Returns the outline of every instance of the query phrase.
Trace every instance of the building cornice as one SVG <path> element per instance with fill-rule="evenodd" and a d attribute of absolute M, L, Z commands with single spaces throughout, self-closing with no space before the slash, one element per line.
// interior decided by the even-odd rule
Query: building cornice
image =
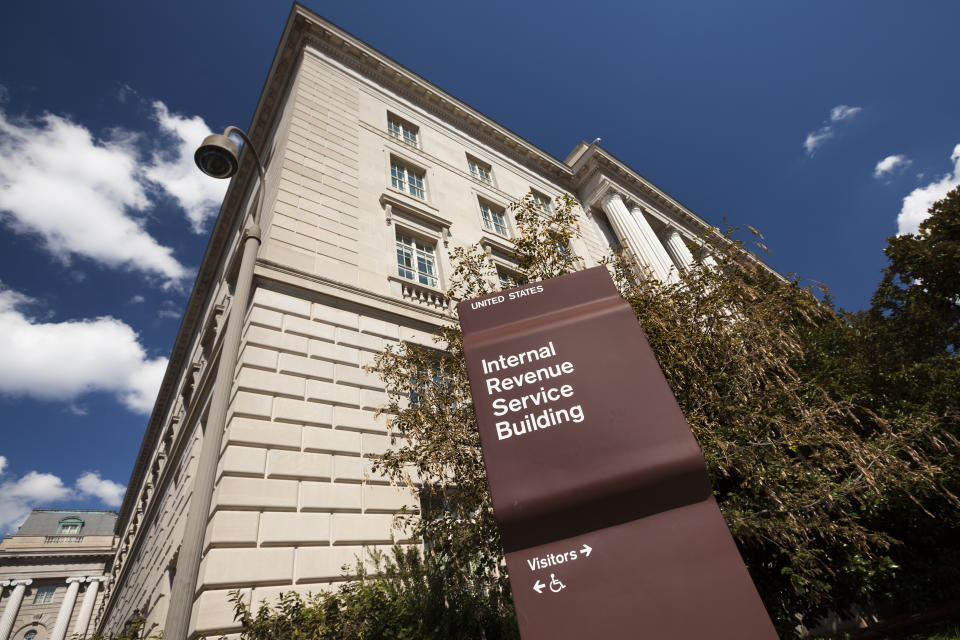
<path fill-rule="evenodd" d="M 584 188 L 598 172 L 607 179 L 601 179 L 605 189 L 596 191 L 588 196 L 583 204 L 587 207 L 593 205 L 598 198 L 602 198 L 606 194 L 599 192 L 617 186 L 625 198 L 642 198 L 688 229 L 698 230 L 702 234 L 715 233 L 715 227 L 661 190 L 634 170 L 601 147 L 596 144 L 591 144 L 577 154 L 583 144 L 582 141 L 570 156 L 577 156 L 572 168 L 573 173 L 571 186 L 575 189 Z"/>
<path fill-rule="evenodd" d="M 59 551 L 33 551 L 29 550 L 19 551 L 8 551 L 0 552 L 0 559 L 8 566 L 21 559 L 51 558 L 62 559 L 83 559 L 98 558 L 107 561 L 111 560 L 115 554 L 116 548 L 105 548 L 88 551 L 73 551 L 66 553 Z"/>
<path fill-rule="evenodd" d="M 562 184 L 568 182 L 571 174 L 568 166 L 520 136 L 499 124 L 382 53 L 302 6 L 295 3 L 291 16 L 302 27 L 297 31 L 303 35 L 303 44 L 313 48 L 339 63 L 397 94 L 430 114 L 452 123 L 455 127 L 468 133 L 481 142 L 519 163 L 532 168 Z"/>

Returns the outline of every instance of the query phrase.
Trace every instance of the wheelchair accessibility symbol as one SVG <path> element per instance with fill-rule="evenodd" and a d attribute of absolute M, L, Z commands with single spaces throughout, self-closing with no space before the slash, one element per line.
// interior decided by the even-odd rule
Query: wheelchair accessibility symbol
<path fill-rule="evenodd" d="M 549 586 L 551 592 L 558 593 L 565 588 L 565 585 L 551 573 L 551 580 Z"/>
<path fill-rule="evenodd" d="M 533 586 L 533 588 L 538 594 L 542 594 L 545 588 L 549 588 L 550 592 L 557 593 L 566 588 L 566 585 L 561 582 L 554 573 L 550 573 L 551 579 L 549 583 L 545 585 L 539 578 Z"/>

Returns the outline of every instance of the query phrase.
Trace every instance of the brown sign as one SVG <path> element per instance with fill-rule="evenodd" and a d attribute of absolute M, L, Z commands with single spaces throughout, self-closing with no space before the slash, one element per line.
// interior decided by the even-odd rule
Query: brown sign
<path fill-rule="evenodd" d="M 709 638 L 764 639 L 777 637 L 712 495 L 703 457 L 629 305 L 621 298 L 604 266 L 459 303 L 465 355 L 495 514 L 501 528 L 520 629 L 523 639 L 648 638 L 679 640 Z"/>

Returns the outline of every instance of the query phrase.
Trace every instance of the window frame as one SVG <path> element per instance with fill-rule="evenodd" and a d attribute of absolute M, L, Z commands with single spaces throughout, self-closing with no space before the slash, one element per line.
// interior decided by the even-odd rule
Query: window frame
<path fill-rule="evenodd" d="M 427 202 L 428 187 L 427 170 L 395 154 L 390 154 L 388 158 L 390 187 L 395 190 L 421 201 Z M 411 174 L 419 180 L 419 185 L 415 185 L 408 178 Z M 402 180 L 397 177 L 398 170 L 402 170 L 404 175 Z M 417 194 L 409 188 L 412 184 L 421 193 Z"/>
<path fill-rule="evenodd" d="M 79 535 L 84 524 L 83 519 L 76 516 L 68 516 L 59 520 L 56 535 Z M 74 526 L 76 529 L 72 530 Z"/>
<path fill-rule="evenodd" d="M 551 213 L 554 211 L 553 206 L 553 198 L 538 190 L 533 188 L 528 191 L 533 198 L 535 203 L 541 205 L 545 213 Z"/>
<path fill-rule="evenodd" d="M 493 187 L 495 186 L 493 175 L 492 165 L 479 159 L 474 156 L 467 154 L 468 171 L 472 178 L 486 185 Z"/>
<path fill-rule="evenodd" d="M 394 239 L 394 252 L 397 277 L 404 281 L 433 289 L 440 290 L 440 277 L 438 244 L 435 239 L 427 238 L 406 228 L 397 226 L 395 230 Z M 421 271 L 420 264 L 421 252 L 425 256 L 429 255 L 429 263 L 432 268 L 432 272 Z M 406 265 L 401 262 L 401 251 L 405 251 L 407 247 L 411 247 L 410 256 L 410 264 Z M 411 244 L 401 243 L 401 237 L 409 239 Z M 412 275 L 407 276 L 404 272 L 405 270 Z M 424 258 L 424 263 L 428 263 L 428 259 Z M 428 253 L 424 250 L 430 249 Z M 420 251 L 422 246 L 424 251 Z"/>
<path fill-rule="evenodd" d="M 35 591 L 32 604 L 36 605 L 39 604 L 49 604 L 53 602 L 53 598 L 56 592 L 57 588 L 56 586 L 44 585 L 46 586 L 38 586 Z"/>
<path fill-rule="evenodd" d="M 492 261 L 496 272 L 498 283 L 502 289 L 506 289 L 518 287 L 527 284 L 527 280 L 518 271 L 503 263 L 493 258 Z M 508 280 L 506 283 L 504 280 L 504 275 Z"/>
<path fill-rule="evenodd" d="M 406 119 L 399 116 L 392 112 L 387 111 L 387 134 L 393 138 L 407 145 L 417 149 L 421 149 L 421 142 L 420 127 Z"/>
<path fill-rule="evenodd" d="M 511 228 L 507 214 L 507 209 L 486 199 L 478 198 L 478 206 L 480 213 L 481 223 L 484 230 L 495 234 L 501 237 L 509 239 L 512 235 Z M 495 216 L 499 216 L 499 223 Z"/>

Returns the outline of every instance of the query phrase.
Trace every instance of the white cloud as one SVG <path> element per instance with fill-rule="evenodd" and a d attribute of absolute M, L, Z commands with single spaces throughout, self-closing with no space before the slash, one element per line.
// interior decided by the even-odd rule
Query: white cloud
<path fill-rule="evenodd" d="M 878 179 L 886 176 L 893 172 L 895 169 L 904 167 L 911 162 L 904 154 L 887 156 L 876 164 L 873 176 Z"/>
<path fill-rule="evenodd" d="M 156 100 L 153 105 L 155 117 L 163 133 L 177 141 L 174 149 L 153 154 L 151 165 L 145 171 L 146 177 L 160 185 L 174 198 L 185 212 L 195 234 L 202 233 L 207 220 L 216 216 L 229 181 L 216 179 L 205 175 L 197 169 L 193 157 L 195 151 L 205 137 L 213 133 L 199 115 L 189 118 L 176 114 L 171 114 L 164 103 Z"/>
<path fill-rule="evenodd" d="M 862 107 L 853 107 L 846 105 L 839 105 L 832 108 L 830 114 L 830 119 L 833 123 L 853 117 L 861 111 Z"/>
<path fill-rule="evenodd" d="M 32 301 L 16 291 L 0 288 L 0 351 L 4 358 L 4 366 L 0 368 L 0 393 L 69 402 L 86 392 L 103 391 L 114 393 L 124 405 L 133 411 L 147 413 L 151 410 L 167 364 L 167 358 L 149 359 L 134 330 L 122 321 L 108 316 L 92 319 L 45 322 L 24 314 L 20 309 Z"/>
<path fill-rule="evenodd" d="M 144 228 L 143 220 L 130 214 L 145 211 L 151 204 L 140 178 L 134 136 L 115 131 L 111 139 L 97 142 L 86 128 L 56 115 L 46 114 L 36 122 L 12 122 L 0 111 L 0 215 L 17 232 L 39 236 L 46 250 L 67 264 L 73 256 L 83 256 L 110 267 L 121 267 L 159 275 L 169 284 L 176 283 L 190 274 L 174 257 L 170 248 L 160 245 Z"/>
<path fill-rule="evenodd" d="M 823 144 L 827 140 L 833 137 L 833 131 L 831 127 L 827 126 L 822 128 L 807 135 L 804 143 L 804 147 L 809 155 L 813 156 L 817 148 Z"/>
<path fill-rule="evenodd" d="M 71 404 L 67 409 L 73 414 L 79 416 L 84 416 L 88 414 L 88 412 L 86 408 L 82 406 L 75 404 Z"/>
<path fill-rule="evenodd" d="M 830 110 L 829 121 L 819 128 L 809 133 L 806 137 L 803 145 L 808 155 L 812 157 L 818 148 L 822 146 L 826 141 L 834 137 L 836 132 L 832 123 L 836 123 L 853 118 L 862 110 L 862 107 L 843 105 L 837 105 Z"/>
<path fill-rule="evenodd" d="M 119 102 L 123 104 L 127 103 L 130 98 L 139 98 L 139 93 L 129 85 L 124 83 L 119 83 L 116 93 L 116 97 Z"/>
<path fill-rule="evenodd" d="M 897 218 L 898 228 L 897 235 L 917 232 L 921 223 L 928 215 L 928 210 L 933 203 L 945 197 L 947 193 L 960 183 L 960 144 L 956 144 L 950 158 L 953 163 L 953 171 L 943 175 L 940 179 L 915 189 L 903 199 L 903 206 Z"/>
<path fill-rule="evenodd" d="M 128 408 L 141 413 L 149 413 L 153 408 L 168 362 L 167 357 L 159 357 L 149 360 L 143 359 L 132 367 L 124 382 L 126 389 L 121 395 L 121 399 Z M 142 355 L 142 348 L 137 344 L 136 346 Z"/>
<path fill-rule="evenodd" d="M 115 482 L 101 478 L 98 472 L 86 472 L 77 479 L 74 488 L 66 486 L 60 478 L 53 474 L 30 471 L 18 479 L 11 479 L 0 482 L 0 534 L 15 530 L 26 518 L 32 509 L 53 503 L 95 497 L 107 506 L 116 507 L 122 503 L 125 487 Z M 0 455 L 0 476 L 6 466 L 6 459 Z"/>
<path fill-rule="evenodd" d="M 145 297 L 141 295 L 137 294 L 132 297 L 131 298 L 128 302 L 130 304 L 140 304 L 145 302 Z"/>
<path fill-rule="evenodd" d="M 159 318 L 164 318 L 181 319 L 183 316 L 183 310 L 181 306 L 173 301 L 168 299 L 163 301 L 156 313 Z"/>
<path fill-rule="evenodd" d="M 52 474 L 31 471 L 16 481 L 4 483 L 4 494 L 17 498 L 33 500 L 40 502 L 50 502 L 66 498 L 70 495 L 70 489 L 65 486 L 60 478 Z"/>
<path fill-rule="evenodd" d="M 65 499 L 72 495 L 71 490 L 65 486 L 60 478 L 52 474 L 32 471 L 17 480 L 11 480 L 0 483 L 0 532 L 10 531 L 19 526 L 34 507 Z"/>
<path fill-rule="evenodd" d="M 79 477 L 76 482 L 76 489 L 82 494 L 94 496 L 100 499 L 104 504 L 114 507 L 118 507 L 122 502 L 125 493 L 126 487 L 122 485 L 107 479 L 102 479 L 98 472 L 86 472 Z"/>

